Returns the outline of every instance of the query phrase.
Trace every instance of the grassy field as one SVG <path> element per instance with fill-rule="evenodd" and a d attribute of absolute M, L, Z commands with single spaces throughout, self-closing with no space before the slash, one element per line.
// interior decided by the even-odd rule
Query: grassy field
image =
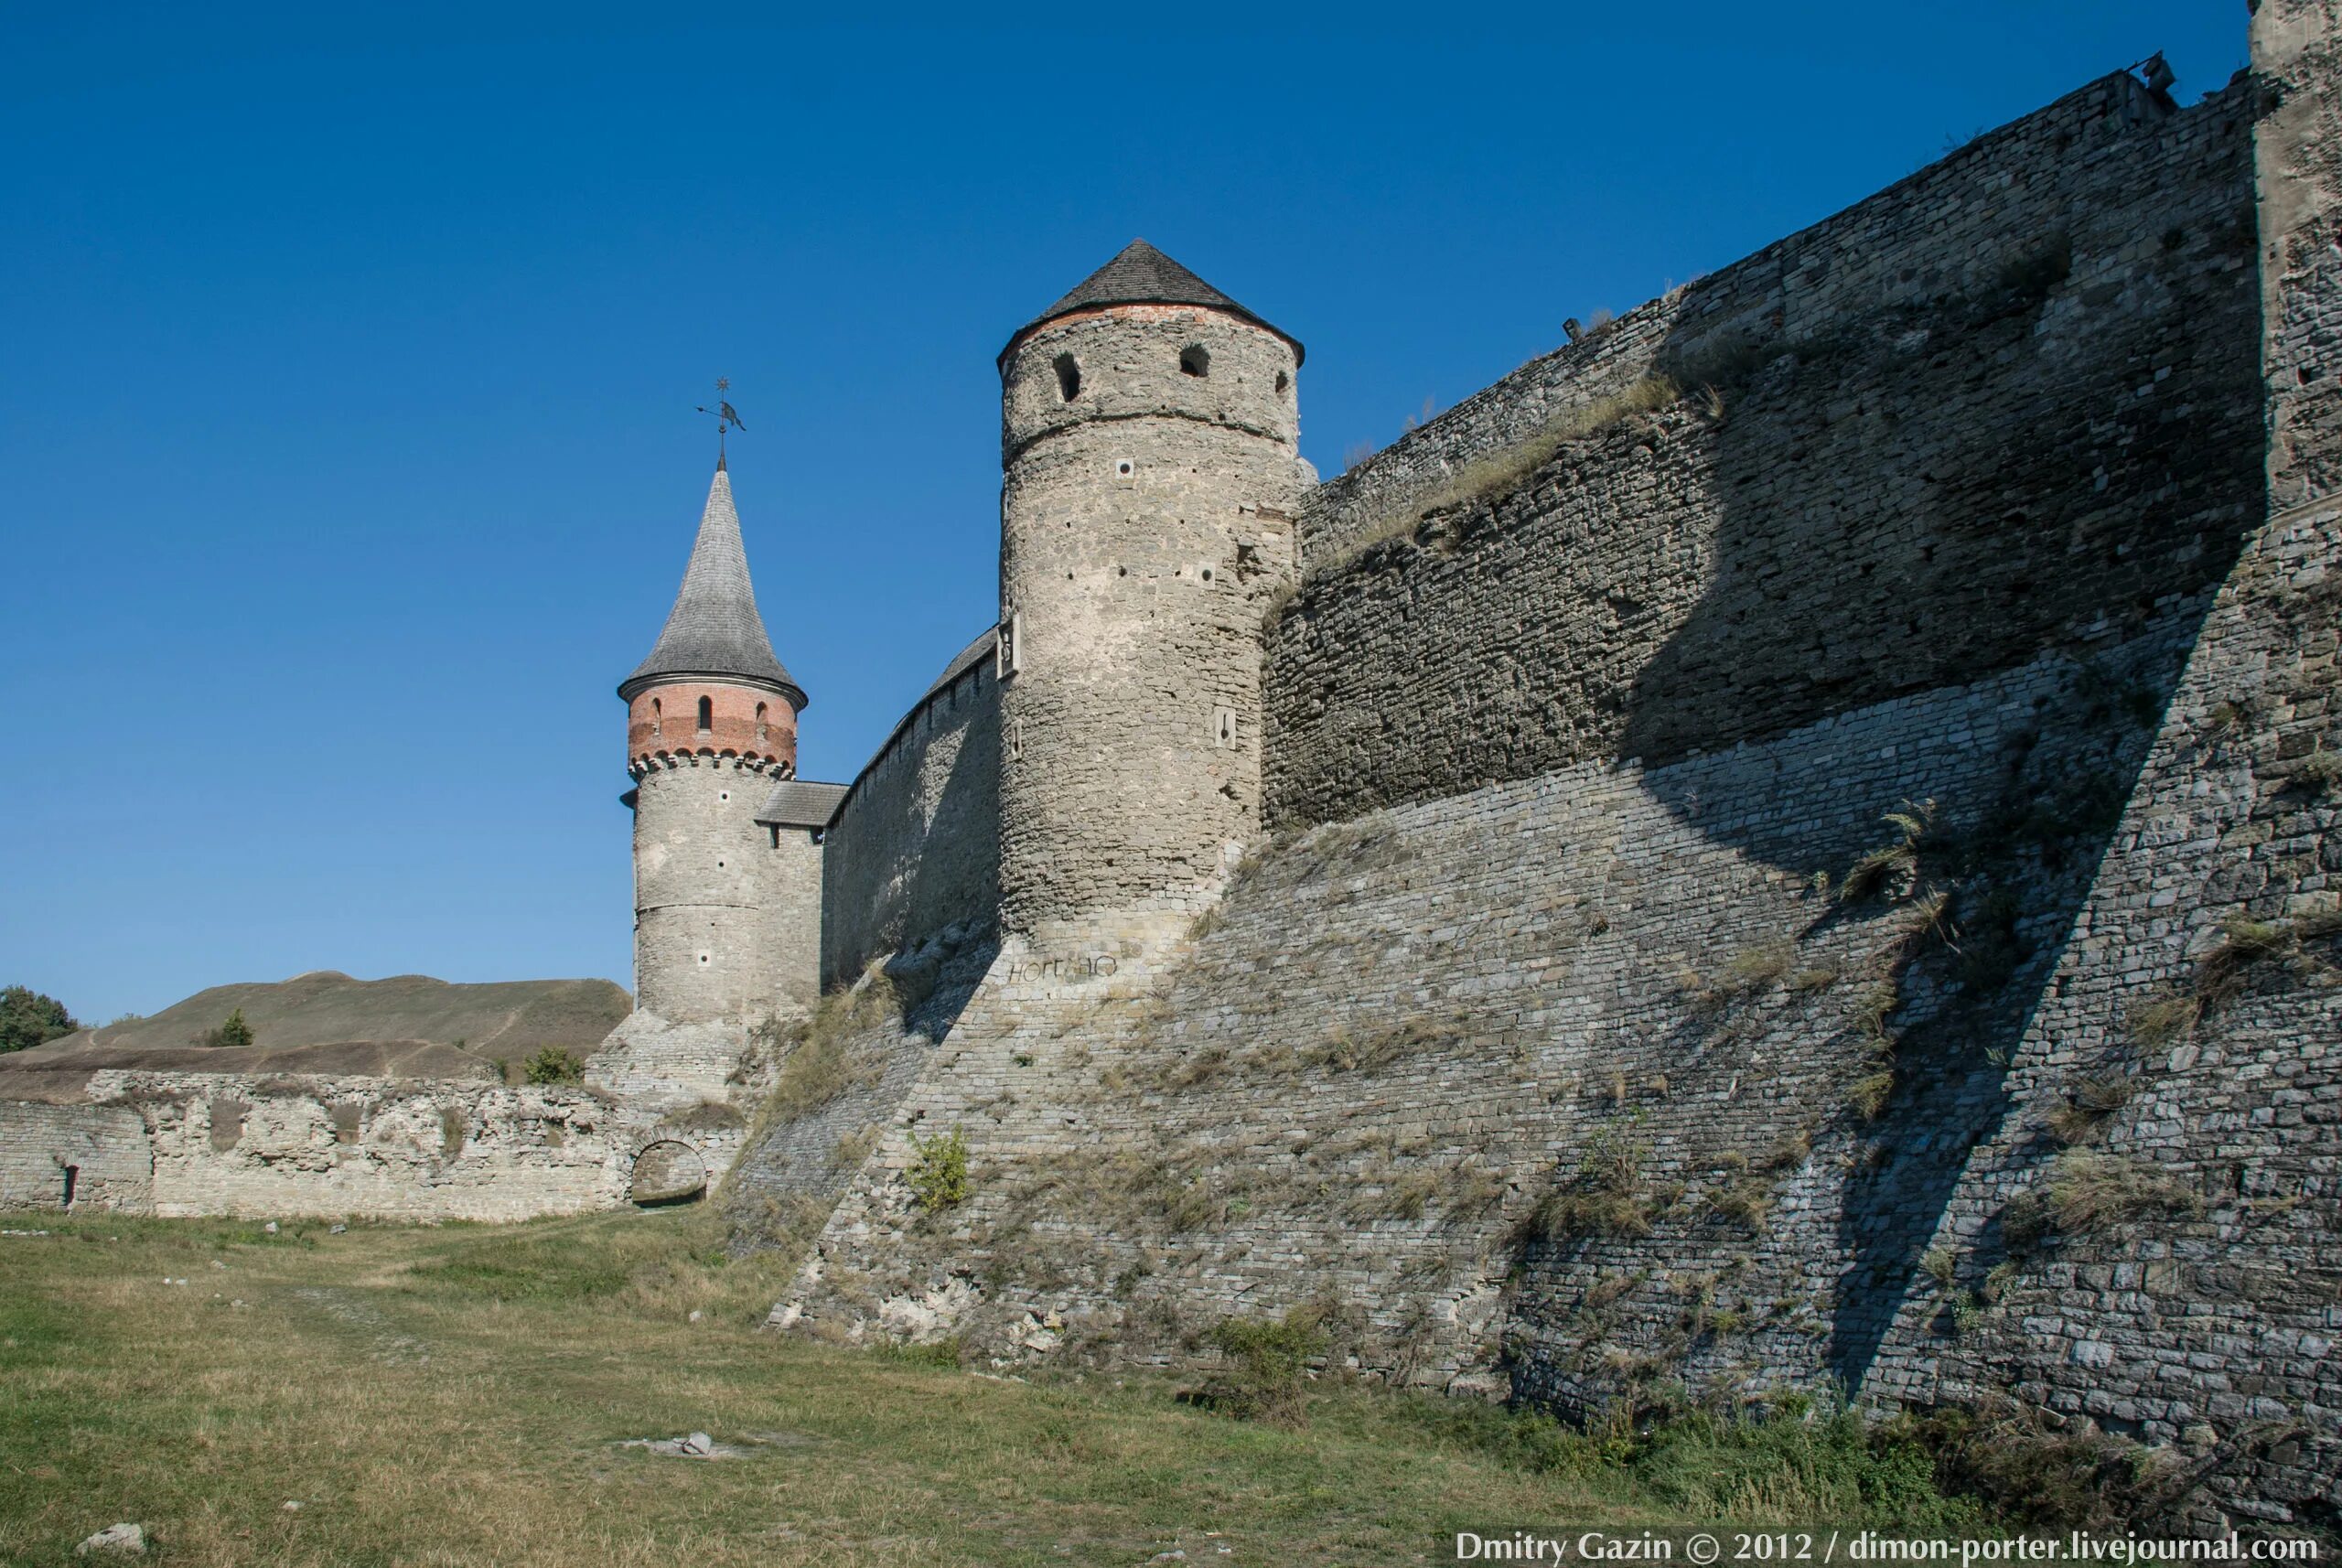
<path fill-rule="evenodd" d="M 70 1562 L 73 1543 L 117 1520 L 143 1523 L 158 1563 L 308 1564 L 1134 1564 L 1178 1549 L 1189 1563 L 1396 1563 L 1445 1560 L 1437 1544 L 1460 1525 L 1661 1520 L 1852 1521 L 1918 1530 L 1979 1520 L 1937 1496 L 1921 1456 L 1864 1443 L 1847 1423 L 1686 1423 L 1655 1439 L 1596 1444 L 1483 1407 L 1316 1384 L 1305 1430 L 1247 1423 L 1177 1403 L 1169 1382 L 1098 1377 L 1026 1383 L 883 1354 L 801 1344 L 755 1327 L 784 1280 L 785 1262 L 725 1262 L 712 1213 L 675 1209 L 496 1227 L 325 1226 L 15 1214 L 0 1223 L 48 1235 L 0 1237 L 0 1562 Z M 620 1444 L 701 1430 L 748 1450 L 729 1462 L 671 1458 Z"/>

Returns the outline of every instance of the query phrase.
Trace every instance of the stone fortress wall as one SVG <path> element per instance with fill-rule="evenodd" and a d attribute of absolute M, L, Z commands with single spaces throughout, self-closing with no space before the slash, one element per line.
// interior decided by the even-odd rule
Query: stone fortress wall
<path fill-rule="evenodd" d="M 2171 1448 L 2202 1492 L 2188 1522 L 2332 1528 L 2338 1283 L 2332 869 L 2333 645 L 2331 490 L 2335 9 L 2331 0 L 2263 0 L 2254 53 L 2262 75 L 2181 111 L 2124 74 L 2096 82 L 1843 212 L 1526 368 L 1302 502 L 1297 589 L 1263 627 L 1267 846 L 1175 950 L 1112 969 L 1006 945 L 851 1182 L 776 1323 L 848 1336 L 962 1337 L 977 1354 L 1190 1360 L 1212 1319 L 1327 1305 L 1348 1362 L 1377 1376 L 1591 1410 L 1678 1382 L 1721 1396 L 1837 1384 L 1875 1403 L 2002 1396 Z M 970 1143 L 971 1198 L 933 1217 L 908 1199 L 914 1134 L 949 1127 Z M 2117 1216 L 2085 1224 L 2070 1199 L 2086 1184 Z"/>
<path fill-rule="evenodd" d="M 875 961 L 916 948 L 950 927 L 988 932 L 997 921 L 999 896 L 1000 704 L 994 633 L 987 631 L 954 659 L 856 778 L 822 835 L 821 933 L 822 980 L 827 986 L 851 983 Z"/>
<path fill-rule="evenodd" d="M 1270 647 L 1271 821 L 1283 829 L 1611 756 L 1660 764 L 1778 734 L 1896 695 L 1974 682 L 2054 647 L 2103 648 L 2198 617 L 2261 506 L 2249 90 L 2239 86 L 2186 112 L 2162 107 L 2129 75 L 2100 81 L 1831 219 L 1625 316 L 1611 330 L 1526 367 L 1313 494 L 1302 518 L 1306 575 Z M 1616 417 L 1479 501 L 1455 500 L 1459 477 L 1500 465 L 1537 424 L 1665 374 L 1687 395 L 1645 417 Z"/>
<path fill-rule="evenodd" d="M 817 833 L 756 823 L 766 777 L 713 755 L 643 771 L 638 865 L 645 909 L 732 909 L 652 952 L 673 991 L 613 1034 L 588 1090 L 101 1074 L 73 1127 L 116 1199 L 162 1210 L 514 1214 L 678 1191 L 732 1155 L 742 1243 L 829 1215 L 776 1324 L 844 1337 L 961 1337 L 974 1355 L 1191 1362 L 1214 1320 L 1322 1306 L 1348 1366 L 1393 1381 L 1595 1411 L 1679 1384 L 1723 1400 L 1837 1385 L 1872 1405 L 2003 1398 L 2169 1448 L 2204 1491 L 2186 1522 L 2334 1529 L 2342 1458 L 2342 1146 L 2337 1146 L 2342 737 L 2336 716 L 2341 290 L 2337 0 L 2261 0 L 2252 79 L 2182 110 L 2124 73 L 2096 81 L 1869 199 L 1542 358 L 1322 487 L 1295 454 L 1299 349 L 1236 307 L 1127 305 L 1051 314 L 1004 353 L 1003 636 L 972 643 L 903 720 Z M 905 1002 L 908 1020 L 838 1000 L 788 1048 L 839 1052 L 841 1090 L 745 1130 L 776 1062 L 756 1044 L 756 965 Z M 950 1128 L 968 1141 L 969 1198 L 932 1216 L 910 1201 L 920 1138 Z M 35 1192 L 62 1170 L 0 1124 L 0 1183 Z M 142 1200 L 125 1114 L 152 1159 Z"/>
<path fill-rule="evenodd" d="M 0 1121 L 0 1207 L 59 1207 L 63 1160 L 79 1165 L 74 1206 L 165 1215 L 314 1216 L 506 1220 L 691 1197 L 735 1161 L 745 1136 L 746 1118 L 721 1101 L 653 1105 L 572 1086 L 513 1088 L 481 1080 L 106 1070 L 95 1072 L 77 1104 L 9 1103 Z"/>
<path fill-rule="evenodd" d="M 62 1208 L 69 1202 L 67 1170 L 71 1169 L 70 1203 L 128 1212 L 150 1212 L 153 1201 L 153 1155 L 142 1119 L 124 1108 L 19 1101 L 0 1101 L 0 1209 Z"/>

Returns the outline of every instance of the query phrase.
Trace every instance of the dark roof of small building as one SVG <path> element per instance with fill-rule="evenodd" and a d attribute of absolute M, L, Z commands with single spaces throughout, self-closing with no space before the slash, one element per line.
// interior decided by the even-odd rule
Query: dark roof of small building
<path fill-rule="evenodd" d="M 619 687 L 619 695 L 627 698 L 656 681 L 700 678 L 745 682 L 779 691 L 800 712 L 807 704 L 806 695 L 778 660 L 757 609 L 726 470 L 719 462 L 682 582 L 670 616 L 651 652 Z"/>
<path fill-rule="evenodd" d="M 759 825 L 798 828 L 824 828 L 849 789 L 849 785 L 786 779 L 775 784 L 754 819 Z"/>
<path fill-rule="evenodd" d="M 1296 366 L 1304 356 L 1301 344 L 1141 238 L 1134 240 L 1114 257 L 1013 335 L 1000 357 L 1004 364 L 1008 351 L 1026 334 L 1048 321 L 1074 312 L 1114 305 L 1137 304 L 1192 305 L 1211 308 L 1249 321 L 1284 338 L 1294 348 Z"/>

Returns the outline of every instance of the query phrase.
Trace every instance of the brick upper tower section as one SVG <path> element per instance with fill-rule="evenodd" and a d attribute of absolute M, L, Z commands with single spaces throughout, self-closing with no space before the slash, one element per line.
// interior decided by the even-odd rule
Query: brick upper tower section
<path fill-rule="evenodd" d="M 678 596 L 652 651 L 618 689 L 628 704 L 628 749 L 630 768 L 638 773 L 660 757 L 699 755 L 747 758 L 794 774 L 798 716 L 808 699 L 777 658 L 757 607 L 727 472 L 719 462 Z"/>

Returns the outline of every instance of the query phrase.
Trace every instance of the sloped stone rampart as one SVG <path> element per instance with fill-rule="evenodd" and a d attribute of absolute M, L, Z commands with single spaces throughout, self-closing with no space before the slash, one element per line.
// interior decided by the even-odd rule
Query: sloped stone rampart
<path fill-rule="evenodd" d="M 908 1314 L 1007 1359 L 1062 1348 L 1176 1362 L 1210 1320 L 1329 1300 L 1351 1317 L 1358 1364 L 1389 1377 L 1488 1388 L 1507 1375 L 1505 1286 L 1546 1203 L 1599 1135 L 1644 1144 L 1637 1187 L 1654 1206 L 1649 1232 L 1610 1248 L 1531 1244 L 1543 1294 L 1583 1294 L 1616 1273 L 1748 1270 L 1736 1289 L 1758 1300 L 1794 1299 L 1733 1345 L 1701 1348 L 1705 1369 L 1752 1355 L 1750 1373 L 1816 1385 L 1832 1375 L 1834 1339 L 1877 1332 L 1886 1315 L 1860 1281 L 1889 1252 L 1908 1271 L 1950 1181 L 1884 1205 L 1848 1229 L 1850 1173 L 1878 1131 L 1848 1095 L 1876 1067 L 1859 1019 L 1910 941 L 1911 908 L 1890 899 L 1842 905 L 1812 884 L 1896 835 L 1879 818 L 1908 799 L 1933 798 L 1940 834 L 2010 839 L 1995 886 L 2009 897 L 2010 962 L 1980 1006 L 1948 977 L 1913 975 L 1900 1013 L 1957 1015 L 1976 1039 L 1963 1073 L 2018 1037 L 2028 992 L 2055 952 L 2087 875 L 2067 843 L 2087 824 L 2009 825 L 2012 811 L 2056 781 L 2088 776 L 2119 801 L 2149 732 L 2100 705 L 2096 676 L 2056 655 L 1994 680 L 1852 713 L 1772 743 L 1657 770 L 1598 763 L 1324 827 L 1284 843 L 1245 874 L 1184 955 L 1144 972 L 1094 932 L 1005 948 L 836 1213 L 782 1318 L 851 1337 Z M 911 1138 L 959 1129 L 970 1143 L 973 1196 L 942 1217 L 917 1214 L 903 1174 L 919 1157 Z M 2128 680 L 2170 682 L 2186 628 L 2107 653 Z M 1756 1234 L 1716 1220 L 1713 1199 L 1756 1182 L 1777 1217 Z M 1658 1287 L 1617 1307 L 1671 1325 L 1681 1303 Z M 1955 1145 L 1937 1104 L 1886 1113 Z M 1516 1371 L 1559 1357 L 1531 1337 L 1509 1348 Z"/>

